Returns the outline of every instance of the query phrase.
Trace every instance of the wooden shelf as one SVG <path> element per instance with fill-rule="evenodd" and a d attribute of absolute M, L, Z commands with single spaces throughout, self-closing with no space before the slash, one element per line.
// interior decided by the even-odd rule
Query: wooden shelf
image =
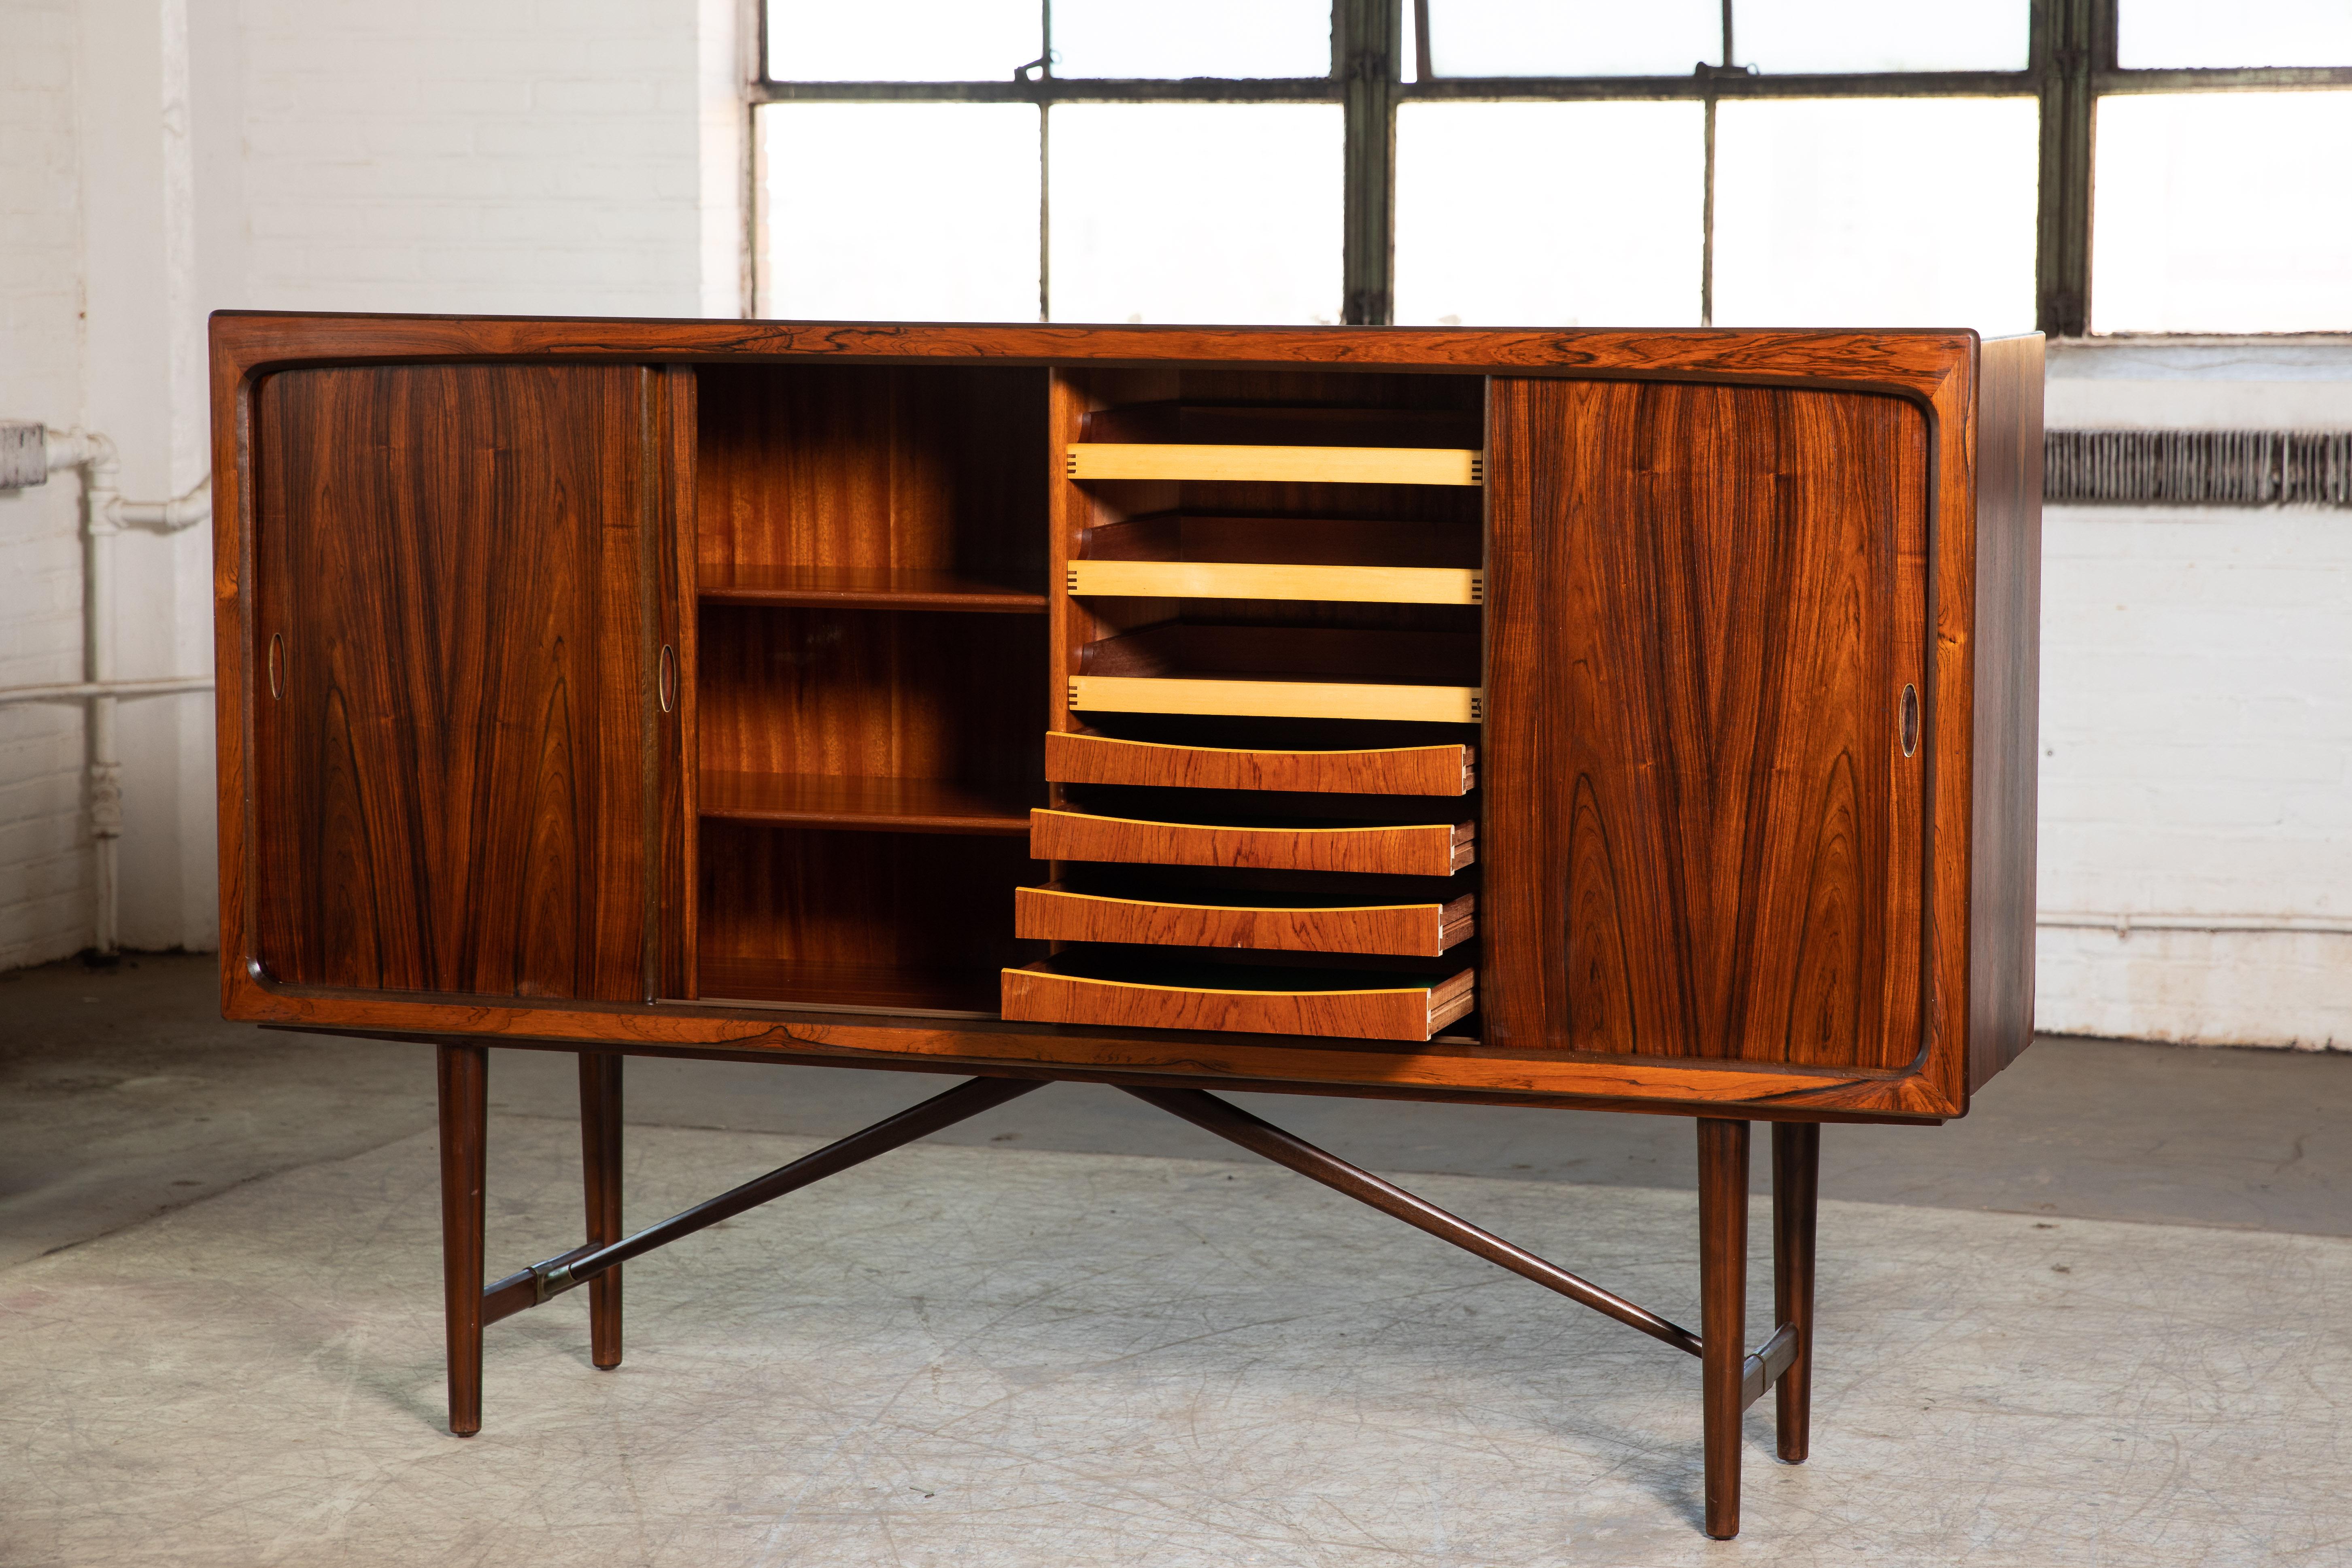
<path fill-rule="evenodd" d="M 1483 689 L 1475 687 L 1286 680 L 1278 679 L 1223 678 L 1219 679 L 1092 677 L 1072 677 L 1067 700 L 1072 710 L 1116 712 L 1475 723 L 1483 717 Z"/>
<path fill-rule="evenodd" d="M 1034 794 L 1018 785 L 980 785 L 930 779 L 837 775 L 780 774 L 705 770 L 700 774 L 698 814 L 702 818 L 867 831 L 1015 835 L 1027 833 Z"/>
<path fill-rule="evenodd" d="M 1069 563 L 1066 587 L 1070 594 L 1118 596 L 1475 605 L 1484 603 L 1484 572 L 1476 569 L 1141 560 L 1079 560 Z"/>
<path fill-rule="evenodd" d="M 1138 742 L 1097 735 L 1055 732 L 1045 738 L 1045 777 L 1062 783 L 1328 793 L 1462 795 L 1475 785 L 1475 748 L 1463 744 L 1349 751 L 1286 751 L 1232 749 Z"/>
<path fill-rule="evenodd" d="M 1289 824 L 1228 824 L 1146 820 L 1041 808 L 1031 813 L 1031 855 L 1034 859 L 1448 877 L 1475 860 L 1475 823 L 1328 826 Z"/>
<path fill-rule="evenodd" d="M 1011 1020 L 1163 1028 L 1184 1028 L 1316 1037 L 1423 1041 L 1475 1006 L 1475 972 L 1466 969 L 1449 977 L 1233 965 L 1139 963 L 1068 953 L 1002 973 L 1002 1011 Z"/>
<path fill-rule="evenodd" d="M 1334 905 L 1329 893 L 1233 892 L 1224 902 L 1203 902 L 1208 889 L 1188 889 L 1171 895 L 1123 898 L 1076 890 L 1056 883 L 1015 891 L 1015 936 L 1034 940 L 1376 954 L 1437 956 L 1475 934 L 1475 893 L 1450 900 L 1382 905 Z"/>
<path fill-rule="evenodd" d="M 706 957 L 698 966 L 698 1001 L 719 1004 L 733 1001 L 839 1007 L 850 1010 L 944 1012 L 993 1016 L 999 1005 L 1000 983 L 995 973 L 985 970 L 933 971 L 782 960 Z"/>
<path fill-rule="evenodd" d="M 972 613 L 1045 614 L 1048 595 L 965 574 L 935 570 L 762 565 L 703 563 L 698 574 L 698 598 L 707 603 L 788 606 L 861 607 Z"/>
<path fill-rule="evenodd" d="M 1066 446 L 1066 477 L 1074 480 L 1118 479 L 1471 486 L 1483 484 L 1483 454 L 1472 448 L 1431 447 L 1150 444 L 1080 442 Z"/>

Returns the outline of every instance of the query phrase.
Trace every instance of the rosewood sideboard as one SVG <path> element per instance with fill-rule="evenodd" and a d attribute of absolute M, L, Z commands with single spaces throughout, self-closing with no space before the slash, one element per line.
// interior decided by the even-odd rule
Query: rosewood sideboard
<path fill-rule="evenodd" d="M 624 1261 L 1055 1079 L 1108 1082 L 1699 1358 L 1707 1532 L 1737 1533 L 1741 1410 L 1771 1389 L 1783 1460 L 1806 1457 L 1820 1125 L 1951 1119 L 2032 1035 L 2042 342 L 1953 331 L 1542 331 L 911 325 L 222 313 L 213 319 L 224 1012 L 232 1020 L 437 1046 L 451 1429 L 478 1430 L 485 1325 L 584 1286 L 596 1365 L 619 1363 Z M 1241 1110 L 1215 1089 L 1605 1110 L 1693 1117 L 1700 1156 L 1701 1321 L 1685 1329 Z M 634 1236 L 621 1234 L 621 1063 L 630 1054 L 895 1068 L 969 1079 L 850 1138 Z M 486 1046 L 578 1053 L 587 1218 L 583 1246 L 493 1279 L 483 1257 Z M 1743 1310 L 1750 1124 L 1771 1127 L 1776 1321 L 1752 1349 Z"/>

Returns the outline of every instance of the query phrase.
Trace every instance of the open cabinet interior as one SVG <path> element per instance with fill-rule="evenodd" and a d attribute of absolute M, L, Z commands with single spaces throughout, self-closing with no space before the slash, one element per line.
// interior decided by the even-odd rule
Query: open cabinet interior
<path fill-rule="evenodd" d="M 697 611 L 691 671 L 696 786 L 695 994 L 701 997 L 897 1011 L 995 1012 L 998 967 L 1044 949 L 1011 936 L 1012 889 L 1034 877 L 1025 847 L 1029 807 L 1045 801 L 1040 738 L 1047 721 L 1045 373 L 1034 369 L 792 366 L 704 369 L 698 373 L 693 545 Z"/>
<path fill-rule="evenodd" d="M 1476 747 L 1482 692 L 1484 379 L 1473 376 L 1170 370 L 1056 372 L 1054 384 L 1056 723 L 1045 757 L 1054 796 L 1031 837 L 1054 879 L 1022 894 L 1018 933 L 1055 942 L 1054 953 L 1005 976 L 1008 1018 L 1411 1039 L 1475 1027 Z"/>

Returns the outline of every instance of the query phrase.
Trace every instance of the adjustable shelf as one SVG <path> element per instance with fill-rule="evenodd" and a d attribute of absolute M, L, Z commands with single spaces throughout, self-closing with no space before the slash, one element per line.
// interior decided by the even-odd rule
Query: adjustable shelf
<path fill-rule="evenodd" d="M 1231 949 L 1437 956 L 1475 934 L 1475 895 L 1466 893 L 1447 900 L 1386 904 L 1339 904 L 1328 891 L 1234 890 L 1219 900 L 1212 889 L 1188 888 L 1124 898 L 1054 884 L 1016 890 L 1015 935 L 1024 939 Z"/>
<path fill-rule="evenodd" d="M 1067 445 L 1066 476 L 1072 480 L 1127 479 L 1449 486 L 1478 486 L 1484 483 L 1484 455 L 1475 449 L 1429 447 L 1313 447 L 1080 442 Z"/>
<path fill-rule="evenodd" d="M 992 971 L 814 962 L 781 958 L 706 955 L 699 966 L 700 1000 L 721 1005 L 730 1002 L 897 1013 L 936 1012 L 969 1016 L 995 1013 L 1002 982 Z"/>
<path fill-rule="evenodd" d="M 1152 962 L 1090 954 L 1065 954 L 1003 973 L 1003 1013 L 1009 1020 L 1416 1041 L 1424 1041 L 1474 1007 L 1475 972 L 1465 969 L 1450 976 L 1385 974 L 1376 971 L 1303 969 Z"/>
<path fill-rule="evenodd" d="M 1030 799 L 1020 785 L 980 785 L 934 779 L 769 773 L 706 770 L 700 775 L 698 816 L 707 819 L 871 831 L 1020 835 L 1027 832 Z"/>
<path fill-rule="evenodd" d="M 1403 748 L 1318 751 L 1253 750 L 1149 742 L 1087 733 L 1055 732 L 1045 736 L 1045 777 L 1057 783 L 1329 793 L 1455 795 L 1466 794 L 1475 784 L 1475 748 L 1460 743 Z"/>
<path fill-rule="evenodd" d="M 723 562 L 703 562 L 698 572 L 698 599 L 706 604 L 821 607 L 864 607 L 949 612 L 1044 615 L 1049 603 L 1046 594 L 1022 590 L 992 579 L 943 569 L 751 565 Z"/>
<path fill-rule="evenodd" d="M 1484 603 L 1484 572 L 1476 569 L 1211 562 L 1085 559 L 1069 563 L 1066 584 L 1070 594 L 1114 596 L 1475 605 Z"/>
<path fill-rule="evenodd" d="M 1041 807 L 1031 814 L 1030 849 L 1034 859 L 1436 876 L 1449 876 L 1475 860 L 1475 822 L 1334 826 L 1295 823 L 1202 823 L 1129 818 Z"/>

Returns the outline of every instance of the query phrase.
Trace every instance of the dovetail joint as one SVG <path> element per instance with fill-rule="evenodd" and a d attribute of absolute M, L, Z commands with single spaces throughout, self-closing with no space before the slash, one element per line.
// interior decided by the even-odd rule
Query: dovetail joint
<path fill-rule="evenodd" d="M 1485 468 L 1486 459 L 1483 453 L 1472 456 L 1470 466 L 1470 479 L 1472 483 L 1483 485 L 1485 481 Z"/>
<path fill-rule="evenodd" d="M 1074 479 L 1078 477 L 1079 464 L 1079 456 L 1076 451 L 1066 452 L 1066 476 Z"/>
<path fill-rule="evenodd" d="M 1484 570 L 1471 572 L 1470 579 L 1469 602 L 1474 605 L 1481 605 L 1484 602 L 1486 583 Z"/>
<path fill-rule="evenodd" d="M 1066 571 L 1066 591 L 1074 594 L 1078 591 L 1078 575 L 1074 565 L 1070 565 Z"/>
<path fill-rule="evenodd" d="M 1079 700 L 1078 682 L 1073 678 L 1067 683 L 1067 705 L 1073 707 L 1077 707 Z"/>

